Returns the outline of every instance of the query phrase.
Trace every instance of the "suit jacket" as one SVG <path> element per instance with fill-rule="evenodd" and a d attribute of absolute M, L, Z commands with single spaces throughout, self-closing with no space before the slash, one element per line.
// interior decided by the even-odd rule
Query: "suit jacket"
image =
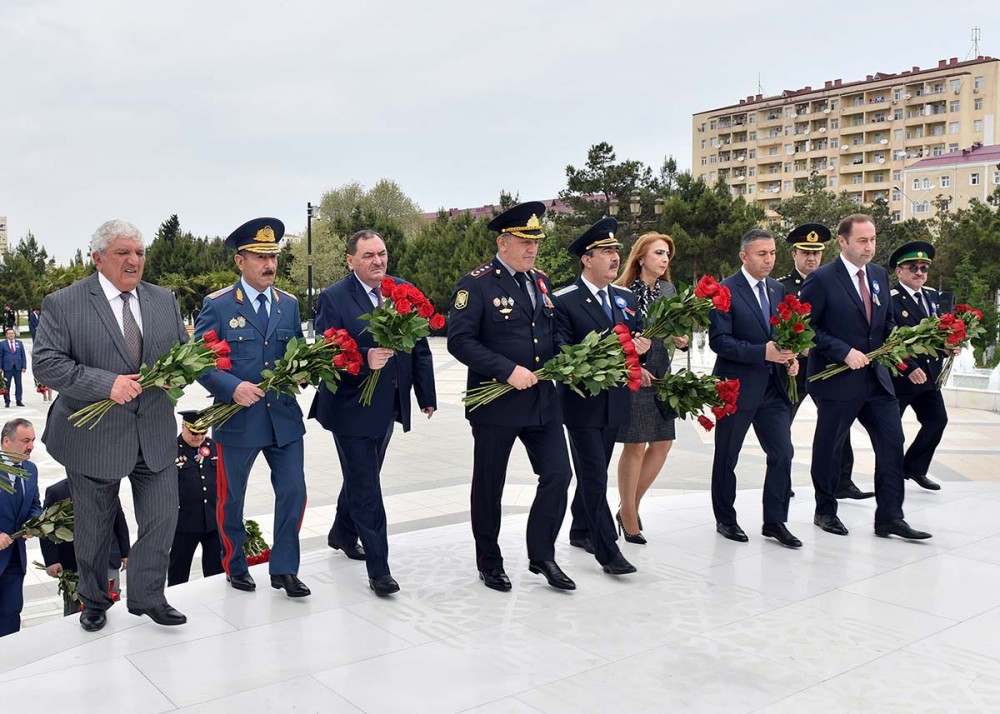
<path fill-rule="evenodd" d="M 943 368 L 944 357 L 933 357 L 925 355 L 919 355 L 906 360 L 909 370 L 891 379 L 897 396 L 913 395 L 938 389 L 937 380 Z M 922 319 L 939 315 L 939 303 L 938 290 L 924 286 L 921 290 L 930 304 L 931 315 L 926 315 L 923 308 L 917 305 L 910 293 L 897 281 L 890 290 L 894 322 L 898 325 L 916 326 Z M 907 376 L 918 367 L 927 374 L 928 380 L 922 384 L 914 384 Z"/>
<path fill-rule="evenodd" d="M 138 368 L 129 355 L 122 334 L 96 273 L 46 297 L 33 349 L 34 372 L 38 380 L 60 393 L 50 408 L 42 440 L 51 455 L 67 469 L 102 480 L 118 480 L 132 472 L 140 453 L 152 472 L 169 468 L 177 455 L 173 438 L 176 422 L 172 404 L 162 389 L 146 389 L 132 402 L 113 407 L 93 429 L 73 427 L 67 420 L 70 414 L 92 403 L 109 397 L 115 378 L 120 375 L 138 373 Z M 176 343 L 189 340 L 176 300 L 168 290 L 140 281 L 137 289 L 143 325 L 142 362 L 151 366 Z"/>
<path fill-rule="evenodd" d="M 398 351 L 382 370 L 369 407 L 359 403 L 362 382 L 371 372 L 367 366 L 367 354 L 370 349 L 378 346 L 367 328 L 368 322 L 360 319 L 360 315 L 373 313 L 373 303 L 353 272 L 320 293 L 317 304 L 316 329 L 320 334 L 330 328 L 346 329 L 357 342 L 366 364 L 357 376 L 341 373 L 340 385 L 333 394 L 324 385 L 319 388 L 310 408 L 309 417 L 316 418 L 325 429 L 347 436 L 383 437 L 394 419 L 402 424 L 404 433 L 411 428 L 410 392 L 412 387 L 420 409 L 437 406 L 432 357 L 426 338 L 419 340 L 410 354 Z M 394 276 L 394 282 L 407 284 Z"/>
<path fill-rule="evenodd" d="M 20 371 L 26 369 L 27 363 L 26 355 L 22 341 L 17 339 L 14 340 L 14 350 L 12 351 L 10 347 L 10 343 L 5 337 L 0 343 L 0 369 L 6 372 Z"/>
<path fill-rule="evenodd" d="M 818 374 L 830 366 L 842 364 L 852 348 L 867 353 L 882 346 L 894 326 L 888 274 L 881 266 L 870 263 L 866 271 L 872 304 L 872 320 L 868 322 L 862 300 L 856 288 L 857 278 L 849 273 L 840 257 L 829 263 L 819 267 L 808 276 L 803 286 L 801 300 L 812 305 L 811 325 L 816 334 L 816 347 L 810 351 L 808 363 L 808 376 Z M 866 371 L 874 368 L 879 384 L 891 395 L 895 395 L 888 370 L 882 365 L 876 363 L 866 369 L 849 370 L 826 380 L 809 382 L 809 394 L 814 397 L 843 401 L 858 399 L 865 394 Z"/>
<path fill-rule="evenodd" d="M 128 557 L 130 550 L 130 537 L 127 522 L 122 508 L 119 502 L 116 512 L 109 556 L 109 569 L 121 569 L 122 559 Z M 78 571 L 73 541 L 59 544 L 55 544 L 46 539 L 41 539 L 40 543 L 44 564 L 48 566 L 59 563 L 64 569 Z M 47 508 L 57 502 L 71 497 L 69 479 L 63 479 L 46 489 L 43 508 Z"/>
<path fill-rule="evenodd" d="M 558 331 L 557 343 L 560 347 L 565 344 L 578 344 L 592 331 L 607 332 L 616 324 L 625 324 L 634 332 L 642 329 L 634 294 L 628 289 L 614 285 L 607 286 L 614 322 L 610 321 L 599 303 L 579 277 L 575 283 L 556 292 L 555 297 Z M 629 423 L 631 399 L 629 388 L 623 386 L 604 391 L 593 397 L 581 397 L 561 383 L 556 387 L 560 396 L 564 423 L 570 427 L 620 427 Z"/>
<path fill-rule="evenodd" d="M 766 361 L 766 345 L 771 339 L 771 326 L 764 318 L 757 297 L 741 271 L 721 281 L 733 294 L 729 313 L 716 310 L 710 311 L 709 344 L 718 357 L 712 374 L 728 379 L 740 379 L 740 391 L 737 404 L 739 409 L 753 409 L 761 404 L 769 382 L 773 382 L 782 396 L 787 400 L 786 373 L 781 365 Z M 786 296 L 785 287 L 775 279 L 765 278 L 771 317 L 777 314 L 776 307 Z"/>
<path fill-rule="evenodd" d="M 255 307 L 246 300 L 242 287 L 242 281 L 205 297 L 195 325 L 195 337 L 199 338 L 213 328 L 220 338 L 227 340 L 231 348 L 232 370 L 226 371 L 213 369 L 198 380 L 219 403 L 229 403 L 236 388 L 242 381 L 260 383 L 262 370 L 272 367 L 285 353 L 290 339 L 302 337 L 298 303 L 293 295 L 273 287 L 271 310 L 266 330 L 258 326 Z M 284 446 L 302 437 L 305 431 L 301 410 L 294 396 L 271 392 L 252 406 L 239 410 L 233 417 L 213 431 L 214 440 L 220 444 L 247 447 Z M 174 452 L 171 461 L 176 457 L 176 446 Z"/>
<path fill-rule="evenodd" d="M 0 532 L 10 535 L 19 530 L 29 518 L 39 515 L 42 509 L 39 500 L 37 467 L 30 461 L 25 460 L 19 465 L 30 473 L 25 479 L 18 479 L 16 494 L 9 494 L 5 491 L 0 491 Z M 13 545 L 0 551 L 0 573 L 3 573 L 12 557 L 20 558 L 22 572 L 27 572 L 26 546 L 23 538 L 17 538 Z M 6 474 L 0 474 L 0 478 L 8 478 Z"/>
<path fill-rule="evenodd" d="M 28 313 L 28 321 L 29 331 L 33 339 L 34 339 L 39 321 L 39 315 L 33 310 Z"/>
<path fill-rule="evenodd" d="M 449 317 L 447 346 L 450 353 L 468 367 L 467 388 L 474 388 L 485 382 L 505 382 L 517 365 L 535 371 L 557 352 L 555 306 L 551 298 L 552 286 L 547 276 L 537 269 L 528 272 L 535 290 L 536 302 L 534 308 L 514 278 L 498 259 L 494 258 L 461 278 L 457 283 L 452 299 Z M 545 424 L 562 418 L 554 384 L 550 381 L 543 381 L 529 389 L 512 391 L 493 401 L 472 411 L 466 408 L 466 417 L 472 423 L 519 427 Z"/>

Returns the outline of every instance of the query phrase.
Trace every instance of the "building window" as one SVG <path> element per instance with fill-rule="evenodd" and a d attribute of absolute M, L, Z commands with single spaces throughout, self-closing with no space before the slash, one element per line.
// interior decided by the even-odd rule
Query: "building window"
<path fill-rule="evenodd" d="M 783 166 L 783 170 L 786 174 L 787 173 L 792 171 L 792 164 L 790 163 L 785 163 Z"/>
<path fill-rule="evenodd" d="M 936 157 L 944 155 L 944 145 L 935 145 L 931 151 L 931 155 Z"/>
<path fill-rule="evenodd" d="M 756 157 L 756 150 L 751 148 L 748 152 L 748 158 L 751 159 L 755 159 Z"/>
<path fill-rule="evenodd" d="M 713 185 L 716 181 L 717 177 L 717 172 L 715 171 L 711 171 L 710 174 L 710 181 Z"/>
<path fill-rule="evenodd" d="M 852 179 L 852 184 L 857 185 L 859 185 L 863 183 L 863 177 L 860 175 L 855 175 Z"/>
<path fill-rule="evenodd" d="M 982 90 L 984 83 L 984 76 L 979 76 L 974 78 L 974 90 Z"/>
<path fill-rule="evenodd" d="M 750 131 L 748 134 L 748 140 L 752 141 L 756 141 L 757 135 L 756 136 L 756 131 Z"/>
<path fill-rule="evenodd" d="M 930 208 L 929 201 L 925 201 L 915 202 L 913 206 L 914 213 L 921 214 L 929 212 Z"/>
<path fill-rule="evenodd" d="M 920 181 L 917 177 L 913 179 L 913 184 L 912 186 L 913 190 L 920 190 Z"/>
<path fill-rule="evenodd" d="M 993 185 L 1000 185 L 1000 170 L 998 170 L 993 172 L 993 176 L 992 179 Z"/>
<path fill-rule="evenodd" d="M 895 109 L 893 115 L 894 120 L 901 120 L 903 117 L 903 110 L 901 109 Z"/>
<path fill-rule="evenodd" d="M 893 139 L 896 141 L 901 141 L 903 138 L 903 130 L 901 129 L 895 129 L 893 133 Z"/>
<path fill-rule="evenodd" d="M 838 148 L 839 146 L 839 138 L 835 137 L 834 137 L 830 139 L 830 144 L 831 148 Z"/>
<path fill-rule="evenodd" d="M 701 165 L 703 166 L 707 165 L 707 158 L 706 156 L 702 156 L 701 159 Z"/>
<path fill-rule="evenodd" d="M 747 187 L 747 193 L 750 194 L 754 194 L 755 192 L 755 185 L 750 183 Z"/>
<path fill-rule="evenodd" d="M 950 152 L 954 152 L 958 150 L 959 146 L 957 143 L 952 143 L 948 145 L 948 151 Z"/>
<path fill-rule="evenodd" d="M 960 91 L 961 85 L 961 79 L 952 79 L 950 83 L 952 92 L 957 93 Z"/>
<path fill-rule="evenodd" d="M 875 172 L 872 177 L 873 183 L 881 183 L 885 181 L 884 176 L 884 172 Z"/>
<path fill-rule="evenodd" d="M 700 143 L 700 146 L 702 150 L 706 149 L 706 140 L 702 139 Z"/>
<path fill-rule="evenodd" d="M 983 132 L 983 120 L 978 119 L 974 120 L 973 127 L 974 132 Z"/>
<path fill-rule="evenodd" d="M 750 168 L 749 166 L 748 175 L 753 178 L 756 174 L 756 168 L 755 166 L 751 166 Z"/>
<path fill-rule="evenodd" d="M 898 187 L 894 187 L 892 191 L 892 199 L 893 201 L 897 201 L 901 200 L 901 193 Z"/>
<path fill-rule="evenodd" d="M 980 175 L 977 171 L 970 174 L 970 185 L 977 186 L 981 183 L 980 179 Z"/>
<path fill-rule="evenodd" d="M 786 193 L 791 191 L 792 187 L 792 182 L 785 180 L 783 189 Z"/>
<path fill-rule="evenodd" d="M 951 177 L 947 175 L 942 175 L 939 180 L 941 188 L 950 188 L 951 184 Z"/>
<path fill-rule="evenodd" d="M 901 88 L 898 88 L 893 90 L 893 99 L 897 101 L 901 99 L 902 99 L 903 91 Z"/>
<path fill-rule="evenodd" d="M 717 120 L 713 119 L 711 120 L 710 121 L 710 129 L 712 130 L 716 130 L 717 128 Z"/>
<path fill-rule="evenodd" d="M 960 100 L 952 100 L 949 104 L 949 111 L 954 113 L 960 111 Z"/>
<path fill-rule="evenodd" d="M 960 129 L 960 122 L 950 122 L 949 125 L 949 134 L 958 134 Z"/>
<path fill-rule="evenodd" d="M 773 156 L 778 154 L 778 147 L 776 146 L 771 146 L 769 149 L 768 154 L 769 156 Z"/>
<path fill-rule="evenodd" d="M 897 181 L 901 180 L 901 174 L 902 174 L 901 170 L 894 170 L 892 173 L 892 179 L 893 181 Z"/>
<path fill-rule="evenodd" d="M 983 108 L 983 98 L 979 97 L 974 99 L 974 110 L 982 110 Z"/>
<path fill-rule="evenodd" d="M 930 190 L 931 188 L 931 183 L 929 179 L 930 178 L 924 178 L 922 181 L 922 189 L 925 190 Z"/>
<path fill-rule="evenodd" d="M 830 128 L 833 129 L 839 129 L 839 120 L 838 118 L 834 118 L 830 120 Z"/>
<path fill-rule="evenodd" d="M 710 163 L 714 164 L 717 163 L 717 156 L 716 154 L 712 154 L 710 157 Z"/>
<path fill-rule="evenodd" d="M 901 216 L 901 212 L 899 211 L 893 211 L 892 213 L 892 217 L 893 221 L 898 222 L 902 221 Z"/>

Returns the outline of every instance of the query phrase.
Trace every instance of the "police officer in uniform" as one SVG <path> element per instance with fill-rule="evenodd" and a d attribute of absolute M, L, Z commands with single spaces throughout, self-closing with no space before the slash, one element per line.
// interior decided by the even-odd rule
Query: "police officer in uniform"
<path fill-rule="evenodd" d="M 787 235 L 786 242 L 790 245 L 794 266 L 792 272 L 778 280 L 786 289 L 786 293 L 799 297 L 806 278 L 821 264 L 826 242 L 831 239 L 832 233 L 825 225 L 814 223 L 806 223 L 795 228 Z M 837 498 L 865 499 L 874 497 L 874 492 L 861 491 L 852 478 L 854 460 L 849 433 L 842 449 L 840 478 L 836 494 Z M 791 405 L 791 415 L 793 421 L 808 391 L 808 382 L 806 378 L 808 356 L 800 354 L 797 381 L 799 401 Z"/>
<path fill-rule="evenodd" d="M 916 436 L 903 456 L 904 477 L 929 490 L 939 490 L 941 485 L 928 478 L 927 472 L 948 421 L 947 413 L 941 392 L 937 382 L 942 370 L 944 358 L 919 355 L 905 361 L 909 368 L 892 379 L 902 416 L 907 406 L 911 406 L 921 426 Z M 939 296 L 936 290 L 927 286 L 929 269 L 935 255 L 935 248 L 925 241 L 912 241 L 899 247 L 890 257 L 890 268 L 895 270 L 897 280 L 890 292 L 896 325 L 916 326 L 923 318 L 939 316 Z"/>
<path fill-rule="evenodd" d="M 214 442 L 207 435 L 207 430 L 197 428 L 198 411 L 181 411 L 182 428 L 178 438 L 178 455 L 176 461 L 178 471 L 179 509 L 177 526 L 169 557 L 168 586 L 188 582 L 192 562 L 195 551 L 200 543 L 202 550 L 202 570 L 204 578 L 223 572 L 216 511 L 217 494 L 216 489 L 217 450 Z"/>
<path fill-rule="evenodd" d="M 505 592 L 511 589 L 498 543 L 501 515 L 501 499 L 510 452 L 516 439 L 522 440 L 539 481 L 526 528 L 529 571 L 543 575 L 553 588 L 572 590 L 576 585 L 555 563 L 555 542 L 565 513 L 571 470 L 562 427 L 561 411 L 553 382 L 539 382 L 532 372 L 556 354 L 556 318 L 551 285 L 544 273 L 533 269 L 543 231 L 540 219 L 545 209 L 542 202 L 529 202 L 514 207 L 492 219 L 487 228 L 498 232 L 496 257 L 459 279 L 452 297 L 447 342 L 449 352 L 468 367 L 467 387 L 474 388 L 485 382 L 507 382 L 516 389 L 488 404 L 466 412 L 475 438 L 471 501 L 471 516 L 479 575 L 488 588 Z"/>

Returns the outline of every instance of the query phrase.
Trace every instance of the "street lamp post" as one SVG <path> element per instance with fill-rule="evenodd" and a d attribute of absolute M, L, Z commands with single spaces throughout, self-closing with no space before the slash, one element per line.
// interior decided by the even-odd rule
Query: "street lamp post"
<path fill-rule="evenodd" d="M 661 197 L 657 197 L 654 202 L 654 219 L 646 221 L 642 221 L 642 211 L 641 198 L 639 189 L 633 189 L 630 194 L 629 199 L 629 209 L 630 217 L 628 221 L 624 221 L 632 233 L 635 234 L 645 225 L 652 225 L 659 222 L 664 210 L 664 199 Z M 609 203 L 608 213 L 613 217 L 617 217 L 620 211 L 620 202 L 618 198 L 612 198 Z"/>
<path fill-rule="evenodd" d="M 313 290 L 313 264 L 311 223 L 314 217 L 318 217 L 319 206 L 314 206 L 311 202 L 307 202 L 307 337 L 311 339 L 314 337 L 314 317 L 315 313 L 314 309 Z"/>

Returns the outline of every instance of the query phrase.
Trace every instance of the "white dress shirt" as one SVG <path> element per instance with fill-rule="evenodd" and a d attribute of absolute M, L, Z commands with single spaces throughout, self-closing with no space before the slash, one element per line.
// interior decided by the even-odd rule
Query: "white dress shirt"
<path fill-rule="evenodd" d="M 99 282 L 107 298 L 119 328 L 124 336 L 123 315 L 123 309 L 124 303 L 121 297 L 122 291 L 117 288 L 103 274 L 98 273 Z M 130 301 L 130 308 L 141 334 L 143 330 L 143 324 L 140 305 L 137 290 L 128 291 L 131 296 Z"/>

